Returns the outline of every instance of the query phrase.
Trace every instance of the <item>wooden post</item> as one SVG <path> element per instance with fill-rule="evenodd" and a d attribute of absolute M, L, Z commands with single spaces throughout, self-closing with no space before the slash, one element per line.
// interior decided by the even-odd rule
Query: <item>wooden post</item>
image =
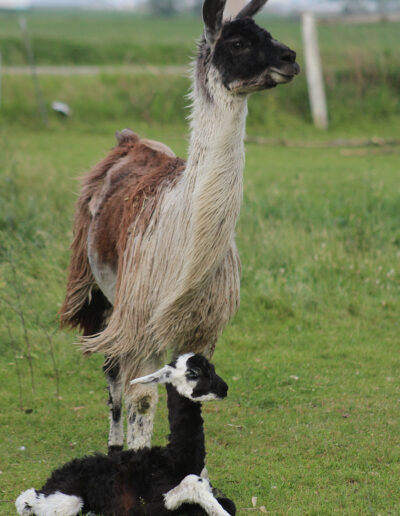
<path fill-rule="evenodd" d="M 315 126 L 325 130 L 328 126 L 328 117 L 322 70 L 318 44 L 318 38 L 314 13 L 302 13 L 302 30 L 307 83 L 312 116 Z"/>
<path fill-rule="evenodd" d="M 28 34 L 26 21 L 24 17 L 20 17 L 19 22 L 20 28 L 23 35 L 25 45 L 29 62 L 36 95 L 40 114 L 43 121 L 44 125 L 48 126 L 48 120 L 46 107 L 43 99 L 37 74 L 34 59 L 33 51 L 30 39 Z"/>
<path fill-rule="evenodd" d="M 0 51 L 0 106 L 1 108 L 2 98 L 2 55 Z"/>

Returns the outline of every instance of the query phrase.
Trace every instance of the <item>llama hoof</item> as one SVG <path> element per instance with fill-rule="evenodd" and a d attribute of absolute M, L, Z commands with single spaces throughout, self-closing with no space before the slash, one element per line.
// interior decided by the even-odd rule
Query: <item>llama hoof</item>
<path fill-rule="evenodd" d="M 231 499 L 227 498 L 217 498 L 217 500 L 222 507 L 227 512 L 232 516 L 235 516 L 236 512 L 236 507 L 234 503 Z"/>
<path fill-rule="evenodd" d="M 123 446 L 121 445 L 113 445 L 108 447 L 108 456 L 109 456 L 115 455 L 123 451 Z"/>

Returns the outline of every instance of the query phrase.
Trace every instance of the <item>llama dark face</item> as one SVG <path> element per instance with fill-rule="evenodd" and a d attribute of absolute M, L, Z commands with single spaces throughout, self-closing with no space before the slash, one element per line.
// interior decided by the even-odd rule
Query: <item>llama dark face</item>
<path fill-rule="evenodd" d="M 214 366 L 203 356 L 191 353 L 180 356 L 170 364 L 152 374 L 130 381 L 131 384 L 142 383 L 140 384 L 157 383 L 168 383 L 174 386 L 179 393 L 189 399 L 200 402 L 212 400 L 219 400 L 225 398 L 227 394 L 228 387 L 224 380 L 216 374 Z"/>
<path fill-rule="evenodd" d="M 223 84 L 228 91 L 234 94 L 245 94 L 274 87 L 279 84 L 289 82 L 299 73 L 300 69 L 296 61 L 296 53 L 281 43 L 273 39 L 270 33 L 257 25 L 252 18 L 262 7 L 267 0 L 252 0 L 242 9 L 234 20 L 223 22 L 222 18 L 226 0 L 205 0 L 203 7 L 203 16 L 205 27 L 205 42 L 200 50 L 199 59 L 205 61 L 219 72 Z"/>
<path fill-rule="evenodd" d="M 274 87 L 278 84 L 289 82 L 299 73 L 299 67 L 296 61 L 296 53 L 284 45 L 273 39 L 270 33 L 260 27 L 251 18 L 244 18 L 225 23 L 222 28 L 221 34 L 216 41 L 211 61 L 220 73 L 224 86 L 233 93 L 248 93 Z"/>

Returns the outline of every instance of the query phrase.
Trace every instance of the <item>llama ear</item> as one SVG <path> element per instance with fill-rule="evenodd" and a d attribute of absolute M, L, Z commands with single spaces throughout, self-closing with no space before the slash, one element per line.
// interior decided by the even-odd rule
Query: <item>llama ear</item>
<path fill-rule="evenodd" d="M 172 368 L 168 364 L 159 370 L 153 373 L 130 381 L 130 385 L 139 384 L 144 384 L 155 383 L 157 384 L 168 383 L 172 373 Z"/>
<path fill-rule="evenodd" d="M 237 19 L 241 18 L 252 17 L 256 14 L 258 13 L 268 0 L 251 0 L 248 4 L 243 7 L 236 17 Z"/>
<path fill-rule="evenodd" d="M 215 43 L 221 28 L 222 24 L 224 8 L 225 8 L 226 0 L 205 0 L 203 6 L 203 18 L 205 29 L 205 36 L 207 43 L 211 46 Z"/>

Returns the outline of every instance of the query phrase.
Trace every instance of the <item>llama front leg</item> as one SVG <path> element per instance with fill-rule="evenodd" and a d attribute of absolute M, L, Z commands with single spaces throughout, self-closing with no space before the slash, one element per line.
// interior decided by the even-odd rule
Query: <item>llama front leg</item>
<path fill-rule="evenodd" d="M 130 389 L 127 402 L 128 421 L 127 434 L 127 443 L 128 449 L 138 450 L 142 448 L 151 446 L 151 442 L 154 416 L 156 411 L 158 398 L 157 386 L 144 386 L 138 385 Z"/>
<path fill-rule="evenodd" d="M 151 442 L 154 416 L 156 411 L 158 399 L 158 394 L 157 385 L 153 383 L 131 385 L 130 381 L 133 377 L 130 371 L 125 371 L 124 377 L 127 379 L 125 394 L 128 416 L 127 441 L 128 449 L 138 450 L 145 447 L 151 447 Z M 135 375 L 136 379 L 155 372 L 159 366 L 160 362 L 158 358 L 151 358 Z"/>
<path fill-rule="evenodd" d="M 83 501 L 79 496 L 69 495 L 59 492 L 48 495 L 38 492 L 32 488 L 22 493 L 16 500 L 16 507 L 18 514 L 23 515 L 50 516 L 75 516 L 79 514 L 84 505 Z"/>
<path fill-rule="evenodd" d="M 109 398 L 108 402 L 110 409 L 110 425 L 108 441 L 108 453 L 111 454 L 122 450 L 124 441 L 123 422 L 121 415 L 122 405 L 122 382 L 119 363 L 117 362 L 112 363 L 107 357 L 103 367 L 105 372 L 108 384 Z"/>
<path fill-rule="evenodd" d="M 189 475 L 184 478 L 180 484 L 164 495 L 164 501 L 166 509 L 173 511 L 177 509 L 185 503 L 200 505 L 206 512 L 210 516 L 231 516 L 231 514 L 226 511 L 212 494 L 212 489 L 208 481 L 196 475 Z M 235 515 L 235 509 L 233 513 Z"/>

